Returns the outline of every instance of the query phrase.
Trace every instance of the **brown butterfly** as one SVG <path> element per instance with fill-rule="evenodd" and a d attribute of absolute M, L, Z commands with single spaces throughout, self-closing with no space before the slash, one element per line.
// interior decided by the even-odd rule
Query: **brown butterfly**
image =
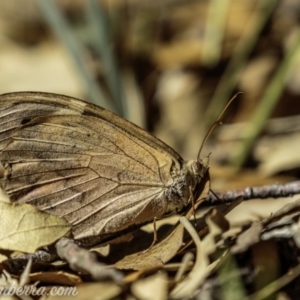
<path fill-rule="evenodd" d="M 22 92 L 0 95 L 0 160 L 5 169 L 5 175 L 2 181 L 2 186 L 13 201 L 30 203 L 42 210 L 63 217 L 73 225 L 73 234 L 75 239 L 82 239 L 119 232 L 132 226 L 142 224 L 170 213 L 180 211 L 193 199 L 197 199 L 202 178 L 208 172 L 208 162 L 198 159 L 194 161 L 184 161 L 174 150 L 158 139 L 135 125 L 100 107 L 71 97 L 47 93 L 33 92 Z"/>

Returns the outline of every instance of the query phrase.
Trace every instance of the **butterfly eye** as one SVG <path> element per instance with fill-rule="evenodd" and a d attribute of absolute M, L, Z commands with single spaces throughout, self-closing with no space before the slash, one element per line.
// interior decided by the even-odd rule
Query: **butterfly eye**
<path fill-rule="evenodd" d="M 209 157 L 208 155 L 205 159 L 198 161 L 193 161 L 191 165 L 191 168 L 194 174 L 197 175 L 201 178 L 203 178 L 208 168 L 209 164 Z"/>
<path fill-rule="evenodd" d="M 191 167 L 194 174 L 201 174 L 203 171 L 203 166 L 200 160 L 200 162 L 198 161 L 193 161 Z"/>

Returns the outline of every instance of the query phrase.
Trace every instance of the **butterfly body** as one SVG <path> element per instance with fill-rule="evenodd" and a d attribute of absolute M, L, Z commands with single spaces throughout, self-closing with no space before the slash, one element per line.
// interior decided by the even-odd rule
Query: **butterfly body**
<path fill-rule="evenodd" d="M 5 175 L 1 184 L 13 201 L 32 204 L 42 210 L 63 217 L 73 225 L 73 234 L 76 240 L 118 232 L 131 226 L 152 221 L 155 217 L 160 218 L 169 213 L 182 210 L 196 194 L 197 188 L 208 168 L 208 164 L 196 161 L 186 162 L 171 148 L 142 129 L 104 109 L 77 99 L 59 95 L 34 92 L 26 92 L 0 95 L 0 160 L 5 169 Z"/>

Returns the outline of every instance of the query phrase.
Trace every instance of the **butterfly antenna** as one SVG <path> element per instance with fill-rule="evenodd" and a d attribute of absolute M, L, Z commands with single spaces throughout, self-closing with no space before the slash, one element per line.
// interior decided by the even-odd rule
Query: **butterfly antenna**
<path fill-rule="evenodd" d="M 206 134 L 202 142 L 202 143 L 198 152 L 197 159 L 198 163 L 200 160 L 200 156 L 205 143 L 206 142 L 208 138 L 211 134 L 216 126 L 222 124 L 221 118 L 222 118 L 225 112 L 230 105 L 236 98 L 238 95 L 242 94 L 242 92 L 238 92 L 232 97 L 223 110 L 216 121 L 212 124 L 210 128 Z"/>

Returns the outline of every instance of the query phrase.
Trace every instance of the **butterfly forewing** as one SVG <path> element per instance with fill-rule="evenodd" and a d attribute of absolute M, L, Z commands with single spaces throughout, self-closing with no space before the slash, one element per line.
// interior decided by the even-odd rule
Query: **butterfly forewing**
<path fill-rule="evenodd" d="M 167 205 L 162 196 L 166 188 L 174 180 L 170 173 L 180 169 L 183 161 L 177 153 L 162 142 L 136 126 L 103 109 L 83 101 L 59 95 L 40 93 L 14 93 L 0 96 L 0 140 L 1 162 L 5 168 L 5 177 L 2 181 L 2 185 L 13 201 L 30 203 L 41 209 L 65 218 L 74 225 L 74 235 L 77 239 L 119 231 L 132 225 L 146 222 L 165 214 Z"/>

